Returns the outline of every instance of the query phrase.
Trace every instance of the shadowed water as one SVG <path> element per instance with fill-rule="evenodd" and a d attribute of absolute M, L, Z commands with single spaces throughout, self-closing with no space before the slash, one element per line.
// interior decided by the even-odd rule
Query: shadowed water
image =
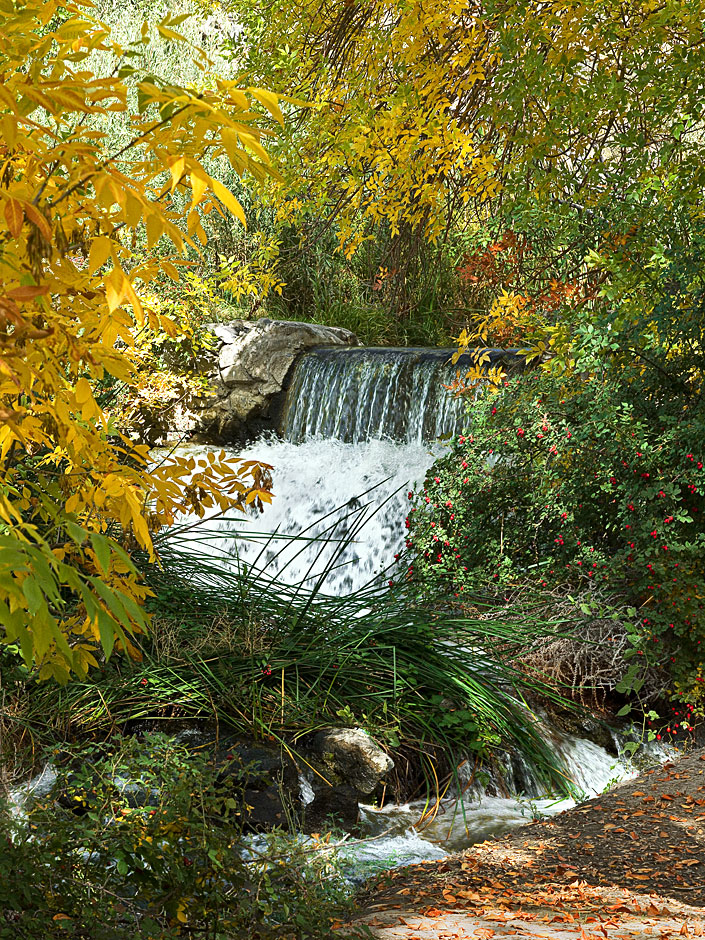
<path fill-rule="evenodd" d="M 467 422 L 467 397 L 457 397 L 447 389 L 457 377 L 464 376 L 472 364 L 472 357 L 467 354 L 452 364 L 453 349 L 358 347 L 342 349 L 333 347 L 314 350 L 301 357 L 296 364 L 282 419 L 281 430 L 287 440 L 298 443 L 313 439 L 333 439 L 353 443 L 383 438 L 403 443 L 418 443 L 432 441 L 457 434 Z M 496 350 L 487 350 L 488 362 L 515 361 L 511 354 Z"/>

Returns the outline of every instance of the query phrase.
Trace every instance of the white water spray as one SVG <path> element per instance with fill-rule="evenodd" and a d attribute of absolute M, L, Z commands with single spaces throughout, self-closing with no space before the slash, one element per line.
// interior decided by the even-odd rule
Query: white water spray
<path fill-rule="evenodd" d="M 239 558 L 239 562 L 293 585 L 303 583 L 314 586 L 326 572 L 321 591 L 336 596 L 351 594 L 379 576 L 394 563 L 394 556 L 404 548 L 404 521 L 409 509 L 408 492 L 422 482 L 434 458 L 430 448 L 422 443 L 399 444 L 389 440 L 373 440 L 358 444 L 316 439 L 299 444 L 273 439 L 261 439 L 238 456 L 270 463 L 274 467 L 273 478 L 274 501 L 261 516 L 211 521 L 192 534 L 199 539 L 206 530 L 217 535 L 198 544 L 220 558 Z M 195 456 L 209 448 L 188 448 Z"/>

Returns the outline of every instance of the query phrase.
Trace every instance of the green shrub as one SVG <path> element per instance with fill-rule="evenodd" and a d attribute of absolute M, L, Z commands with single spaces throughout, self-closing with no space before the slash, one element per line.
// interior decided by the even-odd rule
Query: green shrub
<path fill-rule="evenodd" d="M 407 523 L 415 578 L 426 589 L 443 585 L 459 598 L 490 595 L 500 599 L 519 586 L 530 587 L 535 600 L 557 590 L 579 594 L 588 614 L 591 601 L 611 596 L 616 604 L 630 608 L 627 626 L 635 656 L 667 666 L 680 693 L 701 699 L 705 672 L 703 598 L 705 594 L 705 533 L 701 516 L 705 510 L 705 408 L 693 405 L 686 413 L 679 397 L 663 392 L 650 402 L 637 382 L 573 379 L 570 386 L 538 370 L 508 382 L 495 394 L 486 393 L 473 403 L 468 432 L 456 438 L 430 472 L 422 492 L 415 494 Z"/>
<path fill-rule="evenodd" d="M 316 852 L 285 833 L 268 834 L 256 854 L 242 842 L 243 794 L 247 771 L 221 779 L 213 761 L 160 734 L 68 749 L 58 756 L 57 781 L 48 798 L 29 804 L 27 815 L 2 813 L 0 823 L 0 937 L 16 940 L 63 937 L 97 940 L 157 940 L 180 936 L 209 938 L 256 937 L 326 937 L 331 919 L 340 912 L 346 893 L 330 851 Z"/>

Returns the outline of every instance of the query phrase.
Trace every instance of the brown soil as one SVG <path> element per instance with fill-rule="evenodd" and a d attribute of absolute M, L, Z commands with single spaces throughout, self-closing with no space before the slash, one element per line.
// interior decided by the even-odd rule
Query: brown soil
<path fill-rule="evenodd" d="M 485 842 L 449 859 L 402 869 L 378 878 L 358 900 L 362 913 L 353 926 L 383 940 L 425 938 L 486 938 L 512 935 L 536 938 L 648 937 L 705 936 L 705 748 L 623 784 L 553 819 L 528 825 L 500 839 Z M 345 934 L 352 925 L 340 925 Z"/>

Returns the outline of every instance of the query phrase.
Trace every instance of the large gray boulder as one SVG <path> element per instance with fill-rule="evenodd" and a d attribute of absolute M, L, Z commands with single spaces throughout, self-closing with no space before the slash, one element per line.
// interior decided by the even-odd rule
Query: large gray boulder
<path fill-rule="evenodd" d="M 362 729 L 340 728 L 329 728 L 314 734 L 304 745 L 307 767 L 302 771 L 307 795 L 301 794 L 303 807 L 302 822 L 304 833 L 327 831 L 333 824 L 349 832 L 355 831 L 358 820 L 360 799 L 369 797 L 394 767 L 394 762 L 378 744 Z"/>
<path fill-rule="evenodd" d="M 236 320 L 226 324 L 215 325 L 212 329 L 221 344 L 217 352 L 217 365 L 211 382 L 214 396 L 203 400 L 198 410 L 198 426 L 201 439 L 223 442 L 244 443 L 263 430 L 277 427 L 294 363 L 303 352 L 313 347 L 360 345 L 357 336 L 345 329 L 295 321 L 280 321 L 263 318 L 255 321 Z"/>
<path fill-rule="evenodd" d="M 335 777 L 364 795 L 371 794 L 383 779 L 394 767 L 394 762 L 384 750 L 362 729 L 340 728 L 330 728 L 317 733 L 309 746 L 311 752 L 319 757 L 328 771 Z"/>

